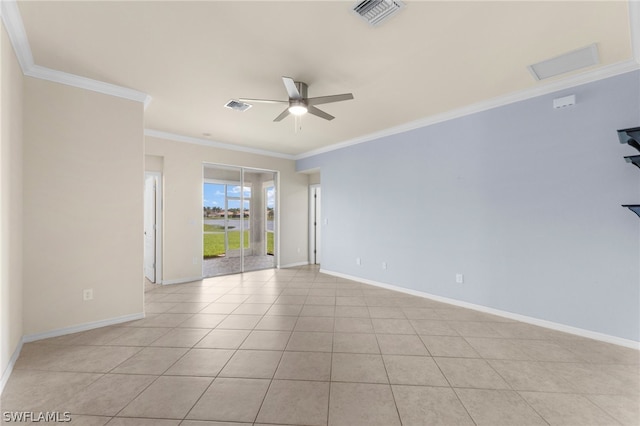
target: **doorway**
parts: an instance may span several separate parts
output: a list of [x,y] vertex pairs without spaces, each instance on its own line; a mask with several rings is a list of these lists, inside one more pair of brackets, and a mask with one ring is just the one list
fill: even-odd
[[309,208],[309,258],[310,263],[319,265],[321,262],[322,253],[321,246],[321,188],[319,184],[315,185],[310,185],[309,190],[309,199],[310,203]]
[[273,171],[212,164],[204,164],[203,172],[203,277],[207,277],[273,268],[277,265],[276,241],[277,237],[276,216],[277,210],[277,172]]
[[144,276],[152,283],[162,283],[161,250],[162,246],[161,242],[162,198],[162,194],[161,185],[162,181],[160,172],[145,172],[144,197]]

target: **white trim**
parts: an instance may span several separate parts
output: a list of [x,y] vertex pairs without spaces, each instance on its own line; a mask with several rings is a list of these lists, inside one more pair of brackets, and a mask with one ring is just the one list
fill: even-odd
[[0,396],[4,390],[4,388],[10,377],[13,371],[16,362],[21,352],[23,345],[23,340],[20,340],[18,344],[11,357],[7,366],[3,372],[2,376],[0,379]]
[[297,262],[284,265],[282,265],[277,269],[283,269],[296,267],[301,266],[307,266],[310,264],[309,261],[305,261],[303,262]]
[[632,53],[634,57],[636,62],[640,64],[640,1],[636,0],[629,0],[629,10],[630,26],[630,30]]
[[272,157],[295,160],[295,156],[287,154],[280,153],[237,145],[214,141],[188,136],[150,129],[144,129],[144,135],[146,136],[169,140],[178,142],[182,142],[229,150],[237,151]]
[[156,253],[155,266],[155,284],[162,284],[163,273],[163,233],[162,235],[163,227],[163,179],[162,172],[154,171],[145,171],[145,177],[150,176],[154,178],[156,186],[155,197],[156,206],[155,225],[155,249]]
[[191,282],[200,281],[206,279],[205,277],[199,276],[201,277],[184,278],[168,280],[163,280],[162,284],[165,285],[170,285],[187,283]]
[[640,342],[606,334],[553,322],[484,306],[445,297],[431,294],[412,289],[397,286],[390,284],[375,281],[328,270],[325,270],[321,268],[319,272],[330,275],[375,286],[441,302],[498,316],[546,328],[588,338],[634,349],[640,350]]
[[633,59],[606,66],[565,79],[547,83],[539,83],[534,87],[477,103],[439,114],[434,115],[397,126],[324,147],[294,156],[295,161],[301,159],[325,153],[370,141],[398,134],[481,112],[555,92],[622,74],[635,71],[640,69],[640,65],[636,60]]
[[32,342],[44,339],[80,332],[113,325],[145,318],[145,313],[136,313],[113,318],[96,321],[58,329],[51,330],[46,332],[32,334],[23,336],[22,341],[25,343]]
[[35,64],[19,9],[15,0],[1,0],[2,19],[24,75],[31,77],[59,83],[100,93],[143,103],[145,110],[151,101],[151,97],[145,93],[131,89],[48,68]]
[[2,19],[21,68],[24,73],[34,65],[34,61],[26,33],[17,4],[16,0],[1,0],[1,7]]
[[104,94],[144,103],[145,109],[151,99],[149,95],[135,90],[104,82],[44,67],[37,65],[33,65],[23,73],[27,76],[63,84]]

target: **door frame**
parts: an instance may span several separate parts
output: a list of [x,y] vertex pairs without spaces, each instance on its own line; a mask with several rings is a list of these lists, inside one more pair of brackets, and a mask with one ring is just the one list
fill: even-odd
[[320,264],[322,255],[321,244],[321,184],[313,184],[309,186],[309,264]]
[[151,177],[154,179],[156,191],[155,192],[155,206],[156,204],[155,224],[155,284],[162,284],[162,257],[162,236],[163,200],[162,193],[163,195],[162,183],[163,181],[161,172],[149,171],[145,171],[145,182],[147,177]]

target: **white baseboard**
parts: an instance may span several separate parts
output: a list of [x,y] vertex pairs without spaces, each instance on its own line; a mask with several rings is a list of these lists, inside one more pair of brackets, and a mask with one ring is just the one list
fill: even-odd
[[167,285],[180,284],[197,281],[200,281],[206,278],[204,277],[200,276],[198,277],[184,278],[169,280],[163,280],[162,285]]
[[98,328],[122,323],[145,318],[145,313],[137,313],[119,317],[96,321],[53,330],[45,332],[32,334],[23,336],[22,342],[27,343],[49,338],[56,337],[73,333],[90,330]]
[[345,274],[328,270],[320,269],[322,273],[363,283],[408,294],[478,311],[554,330],[630,348],[640,350],[640,342],[606,334],[553,322],[484,306],[423,292],[416,290],[379,282]]
[[16,362],[20,354],[23,344],[22,339],[18,344],[11,357],[7,366],[4,370],[2,375],[0,379],[0,395],[2,395],[5,386],[12,372]]
[[291,264],[281,265],[280,264],[279,269],[292,268],[292,267],[305,266],[309,265],[309,262],[307,261],[302,261],[304,262],[289,263]]

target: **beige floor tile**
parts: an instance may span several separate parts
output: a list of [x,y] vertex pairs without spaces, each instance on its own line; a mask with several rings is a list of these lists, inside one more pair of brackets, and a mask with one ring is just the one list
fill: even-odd
[[502,338],[477,338],[467,337],[465,339],[481,357],[488,359],[526,360],[532,360],[531,356],[511,340]]
[[223,314],[228,315],[241,305],[238,303],[220,303],[214,302],[202,309],[199,313],[204,314]]
[[336,295],[336,289],[334,288],[310,288],[308,294],[310,296],[318,296],[331,297],[335,297]]
[[454,387],[476,388],[483,389],[509,389],[509,386],[502,378],[486,361],[481,359],[459,358],[434,358],[434,359],[449,382]]
[[68,411],[75,414],[79,414],[105,416],[114,416],[157,378],[157,376],[140,375],[108,374],[103,376],[88,387],[74,396],[65,406]]
[[165,372],[164,375],[191,376],[215,377],[227,363],[234,353],[234,350],[218,349],[191,349]]
[[274,304],[264,316],[269,316],[273,315],[278,316],[292,316],[297,317],[300,313],[302,309],[303,305],[301,304]]
[[128,330],[129,327],[111,326],[109,327],[103,327],[79,333],[75,333],[70,335],[60,336],[64,338],[68,338],[68,344],[75,345],[108,345],[111,341],[120,336]]
[[186,328],[177,328],[172,330],[153,342],[150,346],[169,347],[192,347],[200,341],[203,337],[209,333],[209,329],[197,328],[192,329]]
[[322,317],[302,316],[298,318],[298,319],[294,329],[296,331],[326,332],[333,332],[334,328],[334,317]]
[[352,296],[348,296],[344,295],[346,296],[337,296],[336,299],[336,305],[339,306],[366,306],[365,302],[364,297]]
[[543,340],[531,340],[516,339],[511,340],[515,345],[532,359],[539,361],[564,362],[582,362],[582,358],[578,355],[565,348],[560,344],[553,341]]
[[315,425],[321,426],[326,425],[327,420],[329,393],[329,382],[292,381],[274,380],[271,384],[257,418],[258,422],[271,423]]
[[332,352],[333,333],[315,332],[296,332],[294,331],[291,336],[286,348],[287,351],[300,351],[323,352]]
[[384,334],[376,334],[381,353],[384,354],[411,355],[429,355],[428,351],[420,338],[416,335],[406,335]]
[[640,365],[640,351],[630,348],[623,347],[607,343],[584,338],[563,338],[565,339],[555,341],[564,347],[579,356],[584,362],[605,364],[609,363],[614,364],[621,364]]
[[304,304],[307,297],[306,294],[304,295],[283,295],[279,297],[278,298],[275,302],[276,305],[282,304],[291,305],[302,305]]
[[459,321],[448,321],[448,325],[455,330],[459,334],[464,337],[481,337],[498,338],[502,337],[491,325],[491,323],[485,322]]
[[[107,424],[111,419],[111,417],[99,416],[95,416],[81,415],[70,413],[71,420],[72,421],[68,422],[74,426],[103,426]],[[34,423],[35,424],[42,424],[42,422]]]
[[440,318],[435,310],[431,308],[402,308],[402,310],[407,319],[423,319],[440,320]]
[[[250,426],[255,425],[251,423],[247,423],[229,422],[207,421],[195,420],[185,420],[180,423],[180,426]],[[273,425],[266,425],[269,426],[275,426]]]
[[206,307],[210,303],[202,302],[179,302],[165,312],[170,313],[190,313],[194,314],[199,312]]
[[198,348],[227,349],[238,349],[250,333],[248,330],[222,330],[214,329],[197,343],[195,347]]
[[636,396],[626,395],[588,395],[587,398],[589,399],[615,419],[622,424],[626,426],[636,426],[640,424],[640,401]]
[[331,381],[349,382],[370,383],[389,383],[383,361],[381,355],[367,354],[334,353],[332,358]]
[[409,320],[403,319],[376,318],[372,318],[372,322],[375,332],[379,334],[383,333],[388,334],[414,334],[416,333]]
[[287,331],[272,331],[254,330],[249,335],[239,349],[274,350],[284,350],[288,342],[291,332]]
[[336,304],[336,298],[331,296],[323,296],[311,295],[311,291],[309,297],[308,295],[305,301],[305,305],[324,305],[335,306]]
[[219,374],[220,377],[247,378],[262,378],[269,379],[273,377],[279,362],[282,355],[281,351],[242,350],[238,350],[229,361]]
[[240,304],[246,301],[249,297],[248,295],[236,295],[228,294],[220,297],[215,300],[215,303],[226,304]]
[[197,328],[212,329],[216,327],[220,322],[226,318],[227,314],[215,314],[197,313],[177,326],[180,328]]
[[256,326],[254,330],[264,330],[287,331],[292,331],[294,328],[297,321],[297,317],[293,316],[279,316],[264,316]]
[[143,349],[135,355],[130,358],[111,371],[112,373],[129,374],[142,374],[159,375],[165,372],[173,364],[185,354],[189,350],[186,348],[180,348],[148,347]]
[[271,308],[272,304],[256,303],[243,303],[236,309],[231,313],[234,315],[263,315]]
[[108,426],[176,426],[180,424],[180,420],[158,419],[131,418],[121,417],[116,417],[111,420],[108,424]]
[[147,346],[162,336],[169,332],[172,328],[157,327],[159,328],[150,328],[126,327],[126,331],[109,342],[110,345],[131,346]]
[[232,329],[251,330],[255,327],[262,317],[258,315],[228,315],[217,327],[217,329]]
[[474,426],[474,423],[461,403],[456,395],[451,388],[416,386],[405,386],[393,385],[392,389],[403,426],[422,426],[426,425],[435,426],[450,426],[454,425],[469,426]]
[[57,371],[69,371],[86,372],[105,373],[111,370],[140,351],[139,347],[107,346],[73,346],[63,353],[57,353],[52,363],[50,364],[49,369]]
[[212,381],[211,378],[164,376],[159,378],[147,388],[120,412],[118,416],[127,417],[162,418],[167,419],[180,419],[184,418],[191,408],[205,391]]
[[454,389],[472,418],[478,426],[503,426],[548,425],[516,392],[507,390]]
[[536,412],[540,415],[551,425],[606,425],[615,424],[615,420],[582,395],[572,394],[545,393],[533,392],[518,392],[533,408]]
[[333,331],[337,332],[348,333],[374,333],[372,322],[369,318],[335,318],[335,326]]
[[3,410],[14,411],[57,411],[64,412],[66,403],[76,394],[100,378],[103,374],[68,372],[57,372],[22,370],[14,370],[9,379],[2,394],[1,405]]
[[144,313],[163,313],[167,312],[170,308],[174,307],[178,302],[146,302],[144,306]]
[[369,313],[371,318],[386,319],[406,319],[406,316],[401,308],[397,307],[379,306],[368,306]]
[[173,314],[166,313],[162,313],[164,314],[150,315],[141,320],[131,324],[131,326],[140,327],[155,327],[168,328],[175,327],[192,316],[194,314],[177,313]]
[[389,383],[394,384],[431,386],[449,386],[449,384],[434,361],[431,357],[421,356],[389,355],[383,355],[383,359],[389,379]]
[[337,305],[335,309],[335,317],[360,318],[369,318],[370,316],[368,309],[366,307],[356,306],[341,306]]
[[270,383],[269,380],[253,379],[217,378],[187,415],[188,419],[210,420],[240,422],[253,422],[260,408]]
[[349,383],[338,383],[331,383],[328,426],[399,426],[400,422],[390,386],[381,384]]
[[333,338],[333,352],[354,353],[375,354],[379,354],[380,352],[377,339],[375,334],[363,333],[334,333]]
[[432,356],[441,357],[474,358],[480,358],[480,356],[467,342],[464,338],[452,336],[433,336],[421,335],[420,337],[429,352]]
[[458,337],[459,335],[453,328],[449,326],[448,322],[444,321],[421,319],[410,320],[411,324],[414,328],[417,334],[422,335],[450,336],[454,336]]
[[275,374],[275,379],[307,380],[320,381],[329,381],[331,374],[331,354],[326,352],[294,352],[287,351],[283,355]]
[[335,317],[335,306],[317,305],[303,305],[303,309],[299,312],[301,317],[309,316],[314,317]]
[[572,392],[576,391],[570,383],[558,375],[553,373],[538,362],[526,361],[498,360],[488,360],[489,364],[497,371],[514,390],[552,392]]
[[[577,392],[584,394],[608,394],[612,395],[621,394],[635,394],[638,398],[637,391],[637,384],[640,380],[637,376],[635,377],[621,378],[611,374],[605,370],[607,366],[596,364],[553,363],[544,362],[543,365],[554,374],[567,380]],[[632,381],[636,386],[629,386],[629,381]]]

